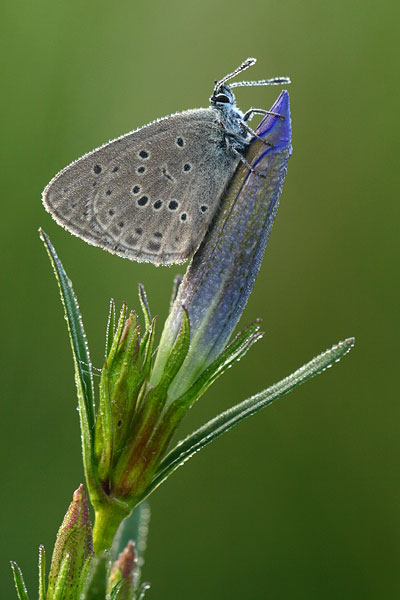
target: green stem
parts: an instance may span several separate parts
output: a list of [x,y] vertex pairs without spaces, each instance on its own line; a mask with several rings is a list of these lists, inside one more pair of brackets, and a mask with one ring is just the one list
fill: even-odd
[[121,523],[129,514],[131,512],[125,503],[118,503],[114,502],[107,505],[104,505],[95,511],[95,521],[93,531],[93,549],[96,556],[111,548],[114,538]]

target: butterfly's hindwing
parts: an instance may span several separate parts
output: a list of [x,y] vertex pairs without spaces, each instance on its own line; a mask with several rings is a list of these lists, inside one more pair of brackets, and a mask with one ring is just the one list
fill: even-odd
[[222,194],[238,163],[237,157],[225,149],[224,132],[213,109],[194,109],[164,118],[110,142],[77,160],[62,171],[50,182],[44,192],[44,204],[55,219],[69,231],[94,245],[100,246],[114,253],[139,261],[149,261],[155,264],[171,264],[184,261],[193,253],[203,238],[215,212]]

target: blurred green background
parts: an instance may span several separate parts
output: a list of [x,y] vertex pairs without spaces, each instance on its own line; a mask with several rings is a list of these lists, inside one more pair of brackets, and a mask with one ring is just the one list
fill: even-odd
[[[101,366],[105,320],[110,296],[137,308],[137,281],[145,284],[153,312],[165,318],[173,276],[183,268],[161,268],[128,262],[85,244],[59,228],[41,206],[40,191],[58,170],[93,147],[158,117],[191,107],[207,106],[213,81],[238,65],[247,55],[259,58],[248,79],[290,74],[294,148],[278,216],[256,286],[241,323],[262,317],[267,335],[237,366],[216,383],[185,420],[181,436],[225,408],[268,386],[340,339],[355,334],[357,347],[339,364],[209,446],[169,480],[151,497],[152,517],[144,578],[153,583],[148,599],[254,598],[323,600],[389,598],[399,595],[400,490],[398,374],[398,285],[392,283],[397,264],[399,229],[398,165],[399,157],[398,3],[338,0],[333,3],[287,0],[170,2],[9,0],[2,7],[1,145],[3,222],[1,239],[2,391],[1,573],[4,598],[14,598],[8,560],[15,559],[23,569],[31,594],[35,598],[37,546],[44,543],[50,556],[56,532],[74,491],[83,479],[71,355],[55,281],[37,232],[40,225],[49,233],[75,285],[96,366]],[[236,91],[240,108],[271,106],[280,88],[244,88]]]

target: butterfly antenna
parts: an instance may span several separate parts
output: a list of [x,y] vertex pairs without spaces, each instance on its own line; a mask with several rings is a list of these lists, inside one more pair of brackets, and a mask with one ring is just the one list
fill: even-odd
[[231,88],[247,86],[260,86],[273,85],[290,84],[291,82],[290,77],[277,77],[269,79],[254,81],[248,81],[236,82],[228,86]]
[[254,58],[249,57],[238,67],[232,72],[224,76],[221,80],[217,81],[215,81],[215,85],[213,94],[216,95],[221,85],[225,83],[227,81],[234,77],[239,73],[245,70],[256,63],[256,59]]

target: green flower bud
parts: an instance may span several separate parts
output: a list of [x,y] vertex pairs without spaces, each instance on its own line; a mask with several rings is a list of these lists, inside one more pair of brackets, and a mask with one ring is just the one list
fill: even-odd
[[112,590],[119,582],[121,582],[118,594],[118,600],[131,600],[137,586],[139,573],[138,560],[134,541],[129,541],[127,545],[116,560],[112,567],[109,578],[109,594]]
[[59,593],[60,588],[62,585],[62,600],[78,600],[81,583],[81,576],[87,562],[93,556],[92,543],[92,532],[86,495],[83,484],[73,493],[73,498],[58,532],[52,558],[49,576],[49,582],[46,600],[53,600]]

